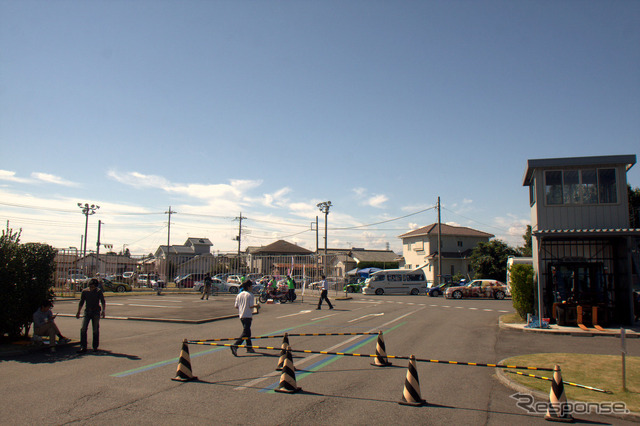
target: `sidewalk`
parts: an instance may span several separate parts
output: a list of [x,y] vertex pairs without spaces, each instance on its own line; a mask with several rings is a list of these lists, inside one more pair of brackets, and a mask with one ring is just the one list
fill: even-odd
[[[532,333],[546,333],[584,337],[601,336],[620,337],[621,333],[621,328],[604,328],[605,331],[601,331],[594,328],[589,328],[588,331],[583,330],[578,327],[551,325],[547,328],[526,328],[526,324],[522,323],[517,324],[511,323],[503,323],[501,319],[498,325],[502,328],[512,329]],[[640,326],[636,324],[632,326],[624,326],[625,334],[625,338],[640,338]]]

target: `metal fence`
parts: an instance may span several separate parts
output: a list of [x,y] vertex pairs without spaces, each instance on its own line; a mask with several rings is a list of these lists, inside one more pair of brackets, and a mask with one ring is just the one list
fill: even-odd
[[[151,275],[160,279],[172,287],[192,287],[194,283],[203,279],[204,274],[208,272],[213,276],[219,275],[225,280],[230,275],[237,275],[256,280],[265,275],[274,276],[279,279],[288,276],[293,276],[298,286],[319,281],[327,263],[331,263],[332,256],[314,255],[295,256],[289,255],[276,255],[226,254],[214,255],[207,253],[199,255],[186,255],[172,254],[165,258],[157,258],[150,256],[129,256],[113,254],[102,254],[90,253],[83,257],[77,249],[60,249],[56,258],[55,280],[57,291],[76,291],[76,281],[99,275],[103,277],[111,277],[115,280],[128,282],[132,287],[141,287],[145,285],[145,281],[137,279],[143,274]],[[338,276],[338,270],[327,269],[329,282],[337,283],[335,288],[340,287],[344,279]]]

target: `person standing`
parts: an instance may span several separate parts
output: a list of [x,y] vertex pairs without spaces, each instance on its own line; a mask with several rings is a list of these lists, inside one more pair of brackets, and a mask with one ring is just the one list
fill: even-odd
[[[254,297],[250,290],[253,284],[251,280],[247,280],[242,283],[242,290],[236,297],[234,306],[239,310],[239,318],[243,326],[243,330],[241,335],[234,343],[236,346],[241,344],[246,339],[246,346],[252,346],[251,339],[251,330],[253,309],[255,308],[255,304]],[[230,346],[230,350],[234,356],[237,356],[237,347]],[[247,353],[255,353],[254,349],[250,347],[247,347]]]
[[62,335],[54,321],[55,316],[52,312],[51,309],[53,305],[52,302],[47,300],[43,302],[42,306],[33,314],[34,335],[43,336],[49,336],[49,346],[51,352],[55,352],[56,340],[56,336],[58,336],[58,343],[67,343],[71,340]]
[[328,298],[328,293],[329,285],[324,274],[321,277],[322,279],[320,287],[321,289],[321,295],[318,304],[317,310],[321,310],[322,301],[325,300],[329,306],[329,309],[333,309],[333,306]]
[[105,319],[106,305],[103,293],[98,287],[99,279],[92,278],[89,282],[89,286],[82,291],[77,313],[76,318],[80,317],[82,307],[86,304],[81,330],[81,336],[80,349],[78,353],[87,353],[87,331],[89,323],[92,322],[93,335],[92,344],[94,353],[98,351],[99,343],[99,324],[100,316]]
[[211,291],[212,285],[212,280],[210,276],[210,273],[206,273],[204,279],[203,295],[202,295],[201,299],[202,301],[205,297],[206,294],[206,300],[210,299],[209,298],[209,295]]
[[293,303],[296,297],[295,292],[295,288],[296,284],[294,280],[291,276],[288,276],[287,281],[289,302]]

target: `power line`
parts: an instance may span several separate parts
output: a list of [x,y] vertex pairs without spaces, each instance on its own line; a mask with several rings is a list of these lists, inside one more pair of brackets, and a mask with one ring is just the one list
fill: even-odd
[[437,206],[433,206],[428,208],[427,208],[420,211],[416,212],[403,216],[383,221],[375,223],[365,225],[361,225],[352,227],[336,228],[330,228],[333,230],[349,230],[363,228],[377,225],[390,222],[399,220],[416,215],[435,208]]

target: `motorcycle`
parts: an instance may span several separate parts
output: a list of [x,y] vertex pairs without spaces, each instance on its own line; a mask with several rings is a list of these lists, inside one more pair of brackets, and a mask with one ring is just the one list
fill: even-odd
[[288,291],[280,291],[278,290],[274,292],[269,291],[268,287],[265,287],[261,292],[259,296],[260,303],[266,303],[270,299],[274,300],[274,302],[285,303],[289,302],[289,296]]

